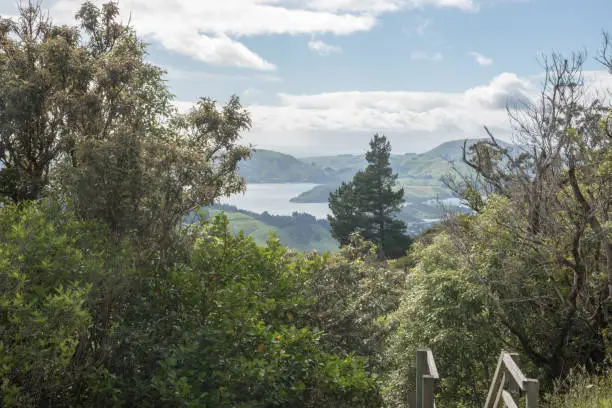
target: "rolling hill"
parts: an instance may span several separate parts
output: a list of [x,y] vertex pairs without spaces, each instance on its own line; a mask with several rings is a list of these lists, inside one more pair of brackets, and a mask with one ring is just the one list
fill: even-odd
[[[227,216],[230,223],[230,228],[233,234],[237,234],[242,231],[246,235],[252,237],[259,245],[264,245],[271,233],[275,234],[286,247],[295,249],[301,252],[308,252],[314,250],[321,252],[335,252],[338,248],[338,243],[332,238],[329,228],[329,223],[325,220],[318,220],[309,214],[295,213],[290,216],[284,216],[272,215],[265,212],[261,214],[239,209],[229,205],[218,204],[213,206],[203,208],[208,218],[213,217],[223,212]],[[194,214],[186,219],[186,223],[194,222]]]
[[[337,185],[342,181],[349,181],[357,171],[364,169],[367,165],[365,154],[357,155],[340,155],[308,157],[299,159],[289,155],[269,150],[262,149],[256,151],[251,160],[242,162],[240,166],[240,174],[246,179],[247,183],[294,183],[307,182],[321,184]],[[463,146],[464,140],[457,140],[444,143],[422,154],[409,153],[392,155],[390,160],[393,170],[398,173],[400,185],[406,186],[440,186],[440,177],[452,170],[451,161],[461,170],[468,170],[461,162],[461,150]],[[480,139],[468,139],[468,146],[474,143]]]
[[[457,140],[444,143],[431,150],[421,154],[415,154],[391,155],[390,160],[392,168],[398,175],[398,187],[404,187],[406,201],[414,203],[433,198],[450,198],[450,191],[441,183],[441,177],[452,172],[456,169],[462,172],[470,171],[461,161],[464,140]],[[341,181],[350,181],[355,173],[365,168],[367,164],[364,155],[339,155],[335,156],[308,157],[301,160],[325,169],[326,173],[336,180],[315,187],[292,199],[293,202],[305,203],[326,202],[330,192],[334,191],[339,185]],[[470,139],[467,146],[473,144],[479,139]]]
[[252,159],[239,164],[239,173],[246,179],[247,183],[296,183],[301,182],[318,183],[329,182],[331,179],[322,168],[297,159],[293,156],[269,150],[259,149],[254,152]]

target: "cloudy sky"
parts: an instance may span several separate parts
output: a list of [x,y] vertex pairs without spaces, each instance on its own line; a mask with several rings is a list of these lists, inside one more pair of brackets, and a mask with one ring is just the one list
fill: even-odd
[[[223,102],[232,94],[239,94],[252,113],[254,128],[244,139],[260,148],[269,148],[301,156],[326,153],[357,153],[366,150],[368,138],[376,131],[390,136],[395,153],[421,152],[448,140],[483,136],[482,126],[487,125],[501,135],[507,134],[508,123],[504,108],[508,100],[528,97],[538,90],[541,71],[537,55],[553,51],[568,52],[586,48],[589,52],[589,78],[606,77],[593,58],[600,44],[602,29],[611,30],[612,1],[608,0],[119,0],[123,15],[150,44],[149,59],[167,70],[167,79],[180,107],[186,107],[200,96],[209,96]],[[71,22],[81,0],[47,0],[43,3],[57,23]],[[0,15],[15,14],[15,0],[0,0]]]

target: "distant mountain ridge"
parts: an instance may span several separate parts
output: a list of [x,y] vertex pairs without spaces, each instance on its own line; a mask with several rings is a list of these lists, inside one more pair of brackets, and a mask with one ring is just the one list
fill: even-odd
[[[318,156],[299,158],[286,154],[266,149],[257,149],[251,160],[242,162],[240,166],[240,174],[246,179],[247,183],[295,183],[338,184],[343,181],[349,181],[357,171],[364,169],[367,165],[365,154],[357,155],[344,154],[340,155]],[[463,139],[446,142],[426,152],[419,154],[414,153],[398,154],[391,155],[391,166],[404,184],[411,184],[437,186],[440,177],[451,169],[450,162],[454,162],[461,168],[462,148],[466,140],[468,147],[483,139]]]

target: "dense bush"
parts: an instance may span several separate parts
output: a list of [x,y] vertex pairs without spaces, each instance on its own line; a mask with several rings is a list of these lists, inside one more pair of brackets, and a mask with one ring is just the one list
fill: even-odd
[[37,204],[7,205],[0,212],[1,335],[0,339],[2,370],[0,376],[4,406],[134,406],[304,406],[378,406],[378,384],[366,370],[368,359],[355,355],[350,348],[336,349],[325,339],[325,333],[311,324],[313,307],[317,302],[307,284],[314,270],[320,270],[324,258],[314,255],[307,258],[290,253],[272,237],[266,247],[257,247],[250,238],[230,234],[227,221],[222,215],[209,223],[181,232],[167,264],[134,267],[134,248],[105,241],[89,224],[77,221],[67,210],[48,202]]

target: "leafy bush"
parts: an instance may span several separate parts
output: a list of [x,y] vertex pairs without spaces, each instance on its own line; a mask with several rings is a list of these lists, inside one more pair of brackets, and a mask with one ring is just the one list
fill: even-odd
[[69,385],[66,374],[80,338],[91,322],[91,316],[84,304],[90,291],[90,275],[99,265],[97,258],[81,250],[79,244],[82,225],[53,204],[46,203],[42,205],[25,204],[21,207],[7,205],[0,212],[0,406],[37,406],[48,399],[60,396]]
[[248,237],[230,234],[227,218],[219,216],[211,223],[200,228],[193,250],[191,266],[180,273],[174,273],[170,284],[184,307],[173,325],[186,325],[156,374],[154,385],[162,400],[172,405],[213,406],[320,406],[324,404],[340,405],[349,400],[353,406],[371,406],[377,399],[377,384],[364,370],[365,359],[327,352],[320,342],[322,333],[308,326],[306,317],[313,300],[306,295],[304,281],[307,270],[320,260],[308,260],[290,253],[272,236],[265,247],[259,247]]

